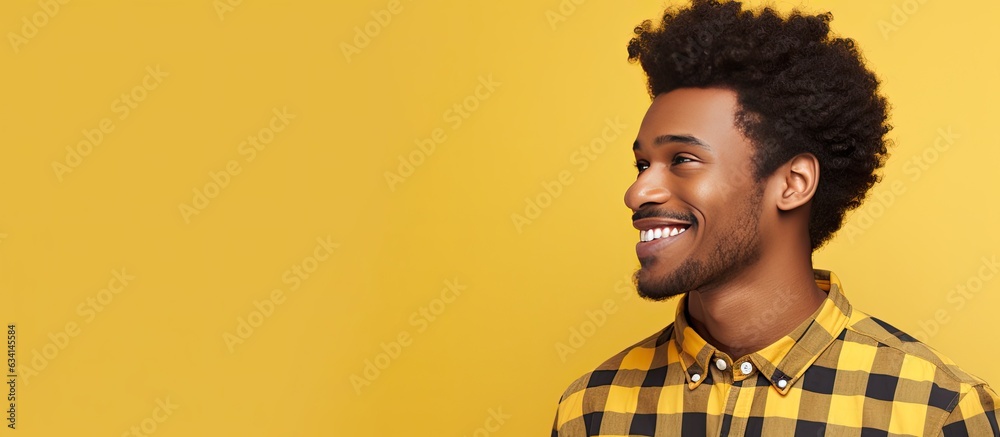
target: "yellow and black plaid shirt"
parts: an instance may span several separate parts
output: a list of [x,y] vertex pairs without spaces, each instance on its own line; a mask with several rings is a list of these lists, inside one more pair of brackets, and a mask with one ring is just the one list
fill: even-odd
[[616,355],[574,381],[560,397],[552,437],[610,436],[1000,436],[997,420],[998,396],[985,382],[961,370],[949,359],[888,324],[851,307],[844,295],[838,277],[827,270],[815,270],[816,283],[829,295],[820,308],[792,332],[764,349],[734,360],[704,341],[690,326],[685,316],[686,294],[680,300],[674,323]]

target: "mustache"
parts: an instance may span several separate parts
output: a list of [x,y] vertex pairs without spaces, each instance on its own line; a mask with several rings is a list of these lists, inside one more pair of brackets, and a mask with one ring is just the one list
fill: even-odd
[[632,214],[632,222],[640,219],[653,217],[664,218],[682,221],[693,224],[697,221],[693,214],[669,211],[661,211],[650,208],[644,208],[646,209],[641,209]]

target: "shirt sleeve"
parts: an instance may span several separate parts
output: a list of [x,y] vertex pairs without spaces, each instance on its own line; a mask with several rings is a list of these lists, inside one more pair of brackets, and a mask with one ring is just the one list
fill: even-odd
[[973,389],[963,395],[958,404],[952,411],[943,424],[940,436],[944,437],[961,436],[989,436],[1000,437],[1000,427],[997,422],[998,410],[1000,406],[1000,398],[994,390],[984,383],[973,387]]
[[551,432],[551,437],[558,437],[558,410],[557,408]]

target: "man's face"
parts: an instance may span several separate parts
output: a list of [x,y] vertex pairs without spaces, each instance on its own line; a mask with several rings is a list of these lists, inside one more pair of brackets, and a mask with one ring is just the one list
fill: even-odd
[[763,186],[752,178],[752,146],[735,125],[736,93],[720,89],[683,88],[658,95],[653,101],[640,126],[634,152],[639,172],[636,180],[625,193],[625,203],[633,212],[633,224],[641,233],[636,248],[641,267],[634,274],[639,295],[652,300],[663,300],[676,295],[721,284],[757,260],[761,252],[760,237],[758,233]]

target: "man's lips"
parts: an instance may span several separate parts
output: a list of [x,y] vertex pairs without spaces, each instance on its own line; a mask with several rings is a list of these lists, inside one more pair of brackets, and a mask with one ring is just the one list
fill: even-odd
[[683,221],[671,219],[655,217],[650,217],[633,221],[633,225],[637,230],[644,231],[666,228],[687,228],[691,226],[691,223]]
[[654,218],[650,217],[634,221],[633,226],[640,231],[640,241],[636,246],[637,256],[640,258],[646,258],[654,255],[665,246],[677,241],[683,233],[691,227],[691,223],[672,219],[660,218]]

